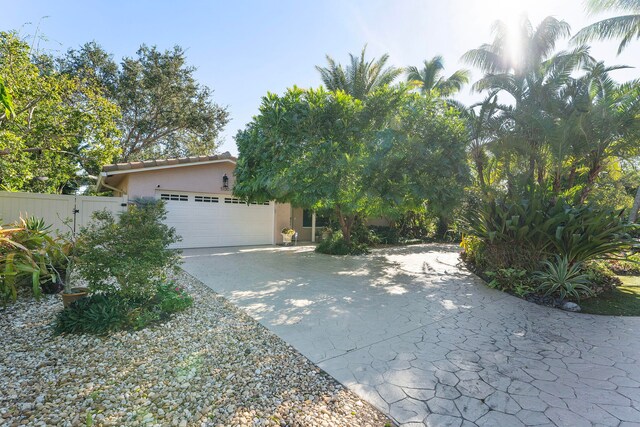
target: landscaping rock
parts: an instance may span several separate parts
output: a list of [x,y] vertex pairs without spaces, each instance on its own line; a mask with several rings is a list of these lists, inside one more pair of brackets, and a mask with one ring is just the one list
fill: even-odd
[[577,304],[573,302],[565,302],[561,305],[561,309],[572,312],[577,312],[581,311],[581,307]]
[[88,418],[96,425],[252,426],[256,425],[313,426],[383,426],[388,422],[386,417],[335,381],[290,346],[192,277],[183,273],[173,278],[195,298],[193,307],[176,315],[169,321],[141,331],[123,331],[104,337],[74,335],[54,336],[51,326],[57,312],[63,308],[58,295],[47,295],[38,301],[21,297],[16,303],[0,309],[0,378],[0,425],[83,425]]

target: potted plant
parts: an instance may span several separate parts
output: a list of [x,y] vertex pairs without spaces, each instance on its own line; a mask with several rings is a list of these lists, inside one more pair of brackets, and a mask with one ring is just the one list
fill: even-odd
[[326,240],[330,238],[332,233],[332,229],[329,227],[323,227],[321,233],[321,239],[322,241]]
[[60,238],[56,242],[55,255],[55,259],[51,266],[55,282],[63,287],[63,291],[61,294],[64,308],[69,307],[73,302],[87,296],[89,292],[88,287],[78,286],[74,286],[74,270],[76,259],[75,251],[76,247],[76,243],[73,237],[69,239]]
[[291,243],[293,237],[295,233],[294,229],[288,227],[284,227],[281,231],[281,234],[283,239],[283,243],[288,244],[286,243]]

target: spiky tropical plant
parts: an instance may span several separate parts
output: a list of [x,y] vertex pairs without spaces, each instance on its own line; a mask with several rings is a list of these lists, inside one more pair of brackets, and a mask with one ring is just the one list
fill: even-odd
[[350,63],[345,67],[341,64],[336,62],[330,55],[326,56],[328,67],[315,66],[317,69],[326,88],[331,91],[336,91],[341,90],[357,99],[362,100],[371,92],[379,87],[390,84],[402,73],[402,69],[391,67],[385,67],[389,58],[389,54],[384,54],[378,59],[366,60],[366,45],[362,50],[359,56],[350,54]]
[[622,52],[632,40],[640,38],[640,0],[589,0],[587,4],[589,9],[592,13],[596,13],[612,9],[626,12],[626,14],[602,20],[588,26],[577,33],[572,40],[579,45],[595,39],[620,39],[620,43],[618,49],[618,54]]
[[555,295],[559,296],[560,300],[564,300],[567,296],[573,297],[579,300],[581,295],[592,295],[593,292],[589,286],[589,276],[582,271],[583,266],[582,263],[577,263],[571,264],[569,260],[565,257],[556,256],[554,261],[548,260],[544,262],[544,270],[537,272],[534,276],[539,282],[538,290],[544,292],[545,295]]
[[463,85],[469,82],[470,74],[468,70],[464,69],[457,70],[450,76],[446,78],[442,75],[444,64],[442,56],[438,55],[429,60],[424,60],[422,68],[411,66],[406,69],[407,82],[417,87],[422,94],[430,94],[435,90],[443,97],[449,96],[460,91]]

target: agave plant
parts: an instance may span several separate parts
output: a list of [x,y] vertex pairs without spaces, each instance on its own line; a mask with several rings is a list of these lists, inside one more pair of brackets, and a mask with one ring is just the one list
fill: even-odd
[[589,276],[583,272],[583,264],[580,262],[572,264],[566,256],[556,256],[554,261],[547,260],[543,263],[544,269],[535,273],[534,278],[539,282],[538,291],[544,292],[545,296],[552,295],[557,295],[562,301],[568,296],[573,297],[579,301],[581,294],[594,295],[589,285]]

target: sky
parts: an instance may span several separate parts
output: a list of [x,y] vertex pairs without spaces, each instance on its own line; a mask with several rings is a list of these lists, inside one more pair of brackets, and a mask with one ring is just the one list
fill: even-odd
[[[387,53],[391,56],[388,64],[400,67],[417,64],[436,55],[444,56],[446,75],[460,68],[471,68],[459,59],[468,50],[491,41],[491,25],[497,19],[513,22],[525,12],[534,25],[550,15],[568,22],[574,33],[588,24],[616,13],[587,16],[583,0],[248,0],[209,1],[199,0],[165,1],[131,0],[0,0],[2,15],[2,30],[17,30],[27,38],[37,33],[46,37],[39,46],[59,54],[89,41],[96,41],[118,59],[133,55],[142,43],[165,49],[180,45],[187,50],[188,64],[197,67],[196,78],[213,89],[215,102],[228,108],[231,120],[222,134],[220,150],[238,154],[233,136],[257,113],[262,97],[269,92],[282,93],[290,86],[316,87],[322,84],[315,65],[325,66],[327,54],[343,64],[347,62],[349,53],[357,54],[366,44],[369,59]],[[623,64],[637,68],[617,71],[614,77],[621,82],[640,77],[640,40],[633,43],[618,57],[616,42],[598,42],[593,44],[592,55],[610,65]],[[471,103],[482,98],[466,87],[458,97],[462,102]],[[472,69],[472,82],[480,78],[480,72]],[[564,41],[560,49],[568,47]]]

